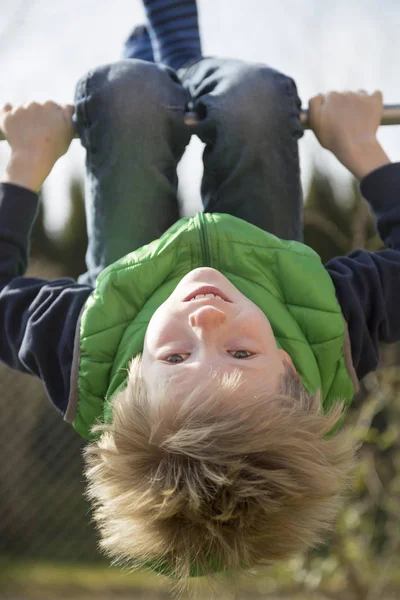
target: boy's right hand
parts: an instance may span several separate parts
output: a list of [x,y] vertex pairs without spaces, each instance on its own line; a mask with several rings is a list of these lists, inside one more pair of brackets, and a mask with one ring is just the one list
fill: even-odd
[[311,99],[309,103],[309,123],[321,145],[332,152],[356,177],[361,178],[371,171],[390,162],[376,138],[376,133],[380,124],[383,110],[382,93],[377,91],[370,95],[363,91],[356,92],[349,92],[342,93],[332,92],[325,95],[321,94]]
[[32,102],[23,106],[13,107],[9,104],[4,105],[0,111],[0,127],[11,147],[11,157],[2,181],[24,186],[38,192],[57,160],[67,151],[74,136],[74,130],[72,119],[74,105],[59,105],[52,101],[48,101],[42,104]]

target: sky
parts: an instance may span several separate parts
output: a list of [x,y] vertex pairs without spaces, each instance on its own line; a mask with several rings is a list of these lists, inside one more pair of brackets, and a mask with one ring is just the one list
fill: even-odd
[[[400,2],[396,0],[337,0],[330,2],[313,0],[198,0],[203,53],[265,63],[295,78],[304,109],[310,98],[320,92],[364,89],[370,93],[377,89],[382,90],[385,104],[400,104],[400,78],[396,60],[400,55]],[[67,0],[14,0],[10,2],[0,1],[0,65],[1,81],[0,104],[10,102],[15,105],[33,101],[43,102],[49,99],[61,103],[73,102],[75,85],[79,78],[95,66],[118,60],[123,43],[133,26],[145,21],[141,0]],[[58,161],[44,186],[46,194],[46,224],[55,234],[68,215],[68,181],[72,175],[83,177],[85,154],[78,140],[74,140],[67,154]],[[303,187],[307,190],[312,166],[316,164],[333,175],[342,190],[351,183],[350,176],[331,154],[319,147],[312,132],[308,131],[300,141],[300,159]],[[202,171],[201,156],[203,146],[197,139],[193,139],[178,169],[181,191],[185,199],[184,214],[190,214],[201,209],[199,190]],[[378,137],[392,161],[400,161],[400,126],[379,128]],[[9,156],[9,148],[6,142],[0,142],[0,171],[3,171]]]

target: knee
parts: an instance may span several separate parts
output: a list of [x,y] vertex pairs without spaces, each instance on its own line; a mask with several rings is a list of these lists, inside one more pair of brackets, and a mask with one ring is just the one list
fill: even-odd
[[238,100],[237,98],[238,109],[246,109],[246,97],[247,99],[247,107],[249,103],[260,112],[269,112],[275,115],[281,113],[282,107],[284,110],[292,108],[299,103],[296,86],[293,79],[274,69],[262,64],[245,65],[240,72],[236,84],[238,91]]
[[224,85],[206,102],[210,102],[210,108],[215,110],[218,118],[223,120],[224,126],[234,130],[241,129],[246,131],[248,135],[265,135],[265,127],[275,128],[290,121],[292,127],[300,129],[299,112],[301,104],[295,83],[290,77],[263,64],[231,61],[223,76]]
[[84,112],[89,115],[101,113],[103,122],[118,120],[126,124],[128,119],[139,119],[150,113],[156,113],[159,109],[165,91],[166,81],[170,84],[171,80],[171,73],[150,62],[129,59],[103,65],[91,70],[78,81],[75,92],[75,103],[77,108],[84,106]]

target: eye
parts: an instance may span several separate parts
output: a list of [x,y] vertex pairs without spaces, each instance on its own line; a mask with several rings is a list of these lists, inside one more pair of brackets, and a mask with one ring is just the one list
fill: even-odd
[[167,356],[164,360],[169,363],[174,364],[178,364],[184,361],[185,359],[185,355],[177,354],[174,354]]
[[236,350],[238,351],[231,352],[231,354],[234,358],[239,359],[246,359],[254,355],[252,353],[245,350]]

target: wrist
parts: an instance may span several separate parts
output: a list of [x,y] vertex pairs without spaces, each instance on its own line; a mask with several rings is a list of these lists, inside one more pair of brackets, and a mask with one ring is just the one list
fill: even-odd
[[17,153],[12,153],[1,180],[4,183],[10,183],[24,187],[36,193],[38,193],[51,170],[40,157],[32,153],[26,153],[21,152]]
[[338,158],[349,170],[357,179],[361,179],[374,170],[391,162],[376,137],[369,139],[356,141],[348,144],[345,150],[337,154]]

